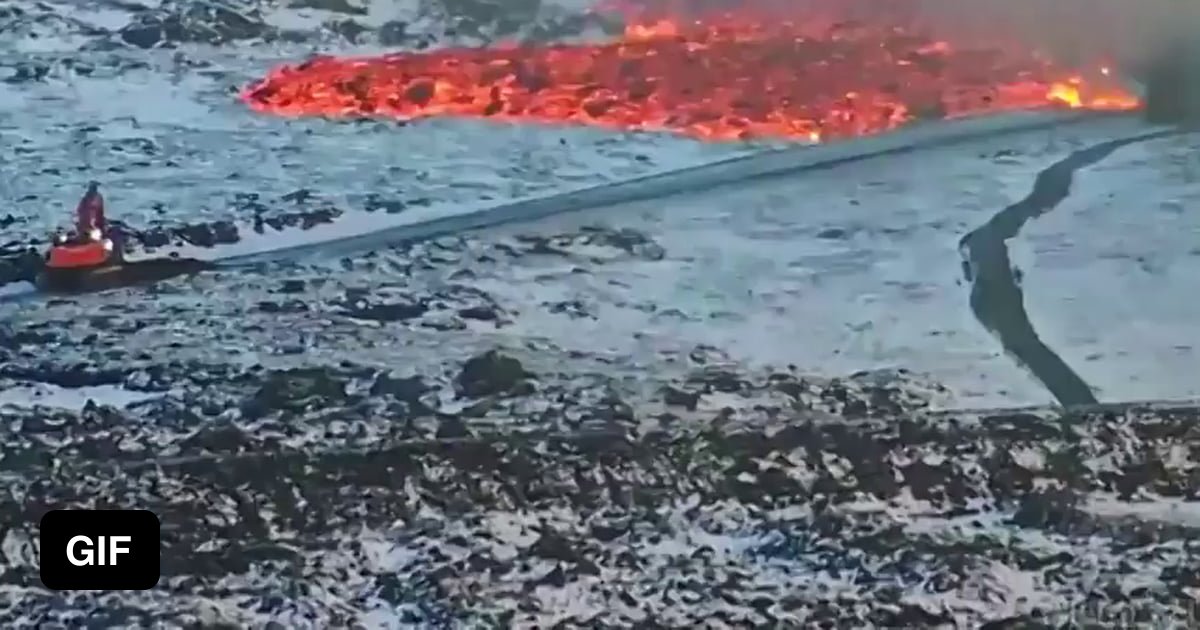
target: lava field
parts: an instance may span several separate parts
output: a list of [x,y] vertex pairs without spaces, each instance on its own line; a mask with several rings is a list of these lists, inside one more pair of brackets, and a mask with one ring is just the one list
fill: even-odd
[[[670,220],[660,199],[592,215],[503,226],[367,251],[321,256],[321,230],[393,228],[395,222],[753,153],[774,142],[834,141],[916,122],[1040,106],[1128,110],[1138,103],[1095,66],[1072,67],[998,43],[955,42],[906,19],[902,4],[878,20],[829,14],[783,22],[714,2],[637,11],[621,2],[581,11],[575,2],[451,2],[101,0],[97,2],[0,2],[0,191],[10,203],[0,214],[0,472],[0,624],[13,628],[921,628],[1178,627],[1196,619],[1200,437],[1198,406],[1160,402],[971,409],[965,387],[932,376],[932,365],[863,365],[857,340],[899,357],[925,336],[969,364],[1005,365],[1018,376],[996,388],[1052,390],[1003,336],[969,319],[970,272],[1021,293],[1020,269],[1008,261],[1006,218],[1032,219],[1068,197],[1074,171],[1116,152],[1096,138],[1140,121],[1038,132],[926,154],[891,172],[886,161],[810,175],[818,183],[689,197]],[[46,296],[17,289],[36,275],[45,234],[63,223],[85,181],[97,178],[136,255],[203,251],[216,261],[307,234],[313,256],[214,269],[152,284],[80,295]],[[50,592],[39,583],[37,522],[48,508],[149,508],[163,520],[162,581],[144,592]],[[1161,161],[1136,156],[1192,199],[1194,136],[1159,130]],[[951,252],[949,279],[896,280],[902,236],[933,233],[929,253]],[[949,332],[889,324],[948,315],[932,295],[952,294],[984,350]],[[861,310],[833,321],[822,294],[841,292]],[[809,359],[815,346],[831,346],[828,363]],[[338,52],[295,64],[313,50]]]
[[866,15],[869,3],[853,2],[794,17],[795,8],[782,15],[746,9],[673,13],[627,11],[623,34],[615,41],[595,44],[519,45],[473,49],[456,48],[355,58],[319,57],[297,65],[284,65],[243,93],[243,99],[257,111],[282,115],[386,116],[404,119],[450,115],[521,121],[586,123],[622,129],[674,130],[709,139],[742,139],[764,136],[818,141],[885,131],[916,120],[1047,106],[1129,109],[1138,106],[1137,98],[1106,78],[1108,67],[1065,68],[1024,50],[950,42],[888,15],[905,3],[871,11],[871,22],[851,17],[857,12]]

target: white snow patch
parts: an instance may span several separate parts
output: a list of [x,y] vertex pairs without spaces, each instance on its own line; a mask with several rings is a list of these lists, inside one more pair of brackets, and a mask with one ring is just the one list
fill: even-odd
[[532,528],[538,523],[535,517],[511,512],[491,512],[485,518],[487,529],[492,536],[493,542],[491,549],[493,555],[499,560],[510,560],[520,555],[522,551],[537,541],[539,534]]
[[1200,527],[1200,501],[1189,501],[1173,498],[1158,498],[1148,501],[1123,501],[1113,496],[1100,493],[1091,493],[1083,509],[1096,516],[1116,518],[1133,518],[1141,521],[1158,522],[1193,527]]
[[82,409],[90,399],[96,404],[120,407],[161,396],[163,394],[131,391],[115,385],[105,385],[67,388],[45,383],[11,384],[0,389],[0,407],[36,408],[45,407],[73,410]]
[[9,297],[15,297],[32,293],[37,290],[36,286],[29,282],[19,281],[0,285],[0,298]]
[[1045,589],[1036,573],[1018,570],[1001,562],[987,560],[987,566],[979,573],[972,575],[957,588],[935,593],[910,593],[904,599],[909,603],[919,606],[927,611],[948,611],[957,616],[970,618],[999,619],[1030,613],[1034,610],[1053,610],[1061,601]]
[[[208,120],[214,118],[206,105],[174,108],[174,99],[204,87],[163,85],[149,91],[163,94],[144,107],[186,118],[190,127],[260,135],[265,127],[282,127],[282,136],[266,135],[267,142],[278,143],[281,159],[263,164],[257,175],[278,181],[280,194],[302,187],[316,190],[346,212],[331,223],[307,229],[264,230],[260,235],[247,220],[235,222],[242,240],[210,249],[182,244],[160,248],[131,258],[171,255],[210,260],[320,243],[492,208],[512,200],[617,181],[655,171],[667,171],[758,151],[756,145],[714,144],[668,134],[644,133],[615,134],[606,130],[573,126],[548,127],[501,124],[485,121],[449,119],[427,120],[398,131],[390,127],[377,129],[316,120],[289,121],[246,115],[226,121],[241,121],[217,130]],[[225,218],[237,212],[226,207],[230,196],[204,198],[182,193],[203,183],[186,178],[225,179],[225,172],[201,169],[179,181],[181,198],[167,201],[172,210],[195,216],[196,205],[206,205],[205,213]],[[142,221],[126,214],[127,209],[163,200],[141,200],[143,190],[158,189],[158,182],[129,178],[110,181],[112,205],[120,204],[119,216],[136,225]],[[134,112],[138,125],[132,134],[116,111],[97,111],[95,115],[135,136],[166,139],[178,132],[173,124]],[[399,202],[424,197],[426,204],[411,203],[399,214],[363,211],[363,173],[387,199],[393,194]],[[105,88],[88,85],[88,100],[114,101],[118,87]],[[291,171],[307,164],[314,161],[305,181],[293,177]],[[395,177],[413,178],[403,189],[397,191]],[[239,151],[240,139],[232,139],[228,150]]]

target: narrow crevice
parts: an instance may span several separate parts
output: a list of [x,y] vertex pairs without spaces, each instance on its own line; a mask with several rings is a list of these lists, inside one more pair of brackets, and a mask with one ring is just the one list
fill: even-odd
[[1016,237],[1025,223],[1050,211],[1069,195],[1074,173],[1104,159],[1121,147],[1178,133],[1174,129],[1104,142],[1075,152],[1039,173],[1028,196],[994,215],[988,222],[965,236],[960,243],[967,279],[971,283],[970,304],[977,319],[1001,344],[1005,351],[1031,372],[1062,406],[1097,404],[1094,393],[1084,380],[1060,357],[1039,338],[1026,312],[1019,274],[1010,261],[1007,240]]

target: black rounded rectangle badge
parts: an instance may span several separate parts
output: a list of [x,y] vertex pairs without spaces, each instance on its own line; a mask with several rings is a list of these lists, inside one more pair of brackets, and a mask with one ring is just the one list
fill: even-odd
[[40,576],[44,587],[53,590],[146,590],[156,587],[160,577],[160,521],[154,513],[146,510],[54,510],[46,513],[40,521]]

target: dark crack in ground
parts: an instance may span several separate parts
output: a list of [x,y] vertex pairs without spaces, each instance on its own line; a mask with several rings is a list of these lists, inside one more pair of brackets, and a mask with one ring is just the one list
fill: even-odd
[[[1182,619],[1189,613],[1196,555],[1197,408],[1133,406],[1071,411],[935,412],[928,404],[943,388],[906,371],[863,372],[832,378],[791,368],[751,368],[731,361],[717,348],[696,347],[685,356],[614,357],[559,348],[512,329],[511,322],[531,316],[573,317],[550,304],[508,303],[471,286],[472,271],[503,264],[536,270],[562,260],[589,274],[631,260],[665,266],[663,247],[635,231],[592,226],[568,232],[444,238],[322,265],[288,265],[237,274],[213,274],[76,300],[10,305],[0,341],[0,378],[76,387],[114,384],[153,396],[124,408],[90,404],[80,411],[3,409],[0,474],[11,491],[0,503],[4,584],[0,619],[10,627],[71,625],[86,617],[93,627],[161,626],[418,627],[697,627],[715,620],[730,626],[909,627],[997,624],[1030,627],[1089,607],[1144,620]],[[154,509],[164,521],[163,580],[144,593],[52,593],[39,588],[35,526],[44,509],[68,506]]]
[[959,245],[964,251],[964,266],[968,282],[972,283],[970,303],[978,321],[996,337],[1006,351],[1031,372],[1051,393],[1058,402],[1065,406],[1093,404],[1097,401],[1091,389],[1073,369],[1039,338],[1026,311],[1020,283],[1020,272],[1011,262],[1006,241],[1017,236],[1024,224],[1053,209],[1069,195],[1073,174],[1080,169],[1099,162],[1121,147],[1178,133],[1172,130],[1155,132],[1106,142],[1076,151],[1039,173],[1028,196],[998,213],[985,224],[963,237]]
[[[0,622],[12,628],[96,627],[598,627],[1039,627],[1090,607],[1137,622],[1187,618],[1196,588],[1197,409],[1141,406],[1070,411],[933,412],[944,386],[906,370],[832,375],[741,364],[716,347],[615,353],[555,345],[537,332],[547,321],[574,326],[612,316],[600,301],[535,291],[554,272],[609,281],[606,270],[637,263],[669,276],[675,268],[660,238],[631,228],[594,225],[552,232],[513,227],[513,236],[457,235],[330,261],[262,265],[85,296],[0,304],[0,392],[33,385],[74,392],[107,387],[142,396],[127,407],[90,402],[81,409],[0,407],[0,476],[10,490],[0,501]],[[412,22],[373,23],[359,0],[303,0],[319,24],[307,29],[281,19],[280,2],[98,1],[93,6],[134,16],[112,25],[73,3],[0,2],[2,80],[42,100],[19,115],[0,110],[5,164],[37,164],[25,181],[2,181],[13,198],[0,257],[0,283],[23,277],[43,236],[73,202],[79,178],[101,171],[138,250],[150,254],[180,243],[210,249],[287,227],[313,227],[360,208],[378,220],[441,200],[469,204],[555,188],[547,173],[573,172],[564,181],[598,183],[601,166],[618,178],[657,168],[645,136],[541,141],[522,134],[488,136],[441,127],[343,126],[256,121],[241,128],[215,115],[194,126],[156,121],[146,109],[127,120],[63,96],[89,78],[146,80],[145,92],[192,88],[214,109],[247,74],[219,52],[223,44],[249,56],[257,44],[309,46],[332,41],[408,46],[584,34],[590,22],[541,1],[498,12],[491,2],[422,2]],[[54,593],[38,584],[36,523],[46,509],[73,505],[154,509],[164,521],[164,576],[157,589],[139,593]],[[530,289],[531,300],[480,281],[501,268]],[[316,169],[302,155],[325,155],[332,144],[362,153]],[[455,146],[461,135],[472,143],[440,166],[416,148]],[[668,314],[677,308],[669,295],[651,294],[629,307]],[[613,157],[602,166],[578,157],[585,144]],[[386,154],[396,144],[416,153],[409,162]],[[378,180],[359,180],[367,163],[378,167]],[[326,200],[311,190],[345,192]]]

